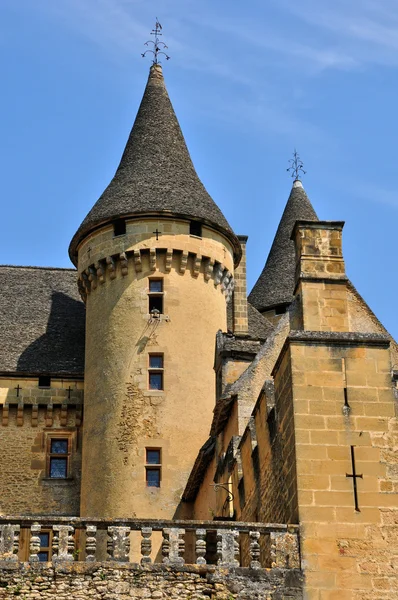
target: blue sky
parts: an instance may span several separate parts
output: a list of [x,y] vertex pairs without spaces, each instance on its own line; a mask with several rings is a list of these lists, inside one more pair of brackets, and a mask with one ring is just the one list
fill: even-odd
[[2,77],[0,163],[2,167],[2,226],[0,263],[70,266],[67,248],[73,233],[112,177],[133,122],[145,85],[150,61],[140,58],[156,15],[160,19],[172,59],[164,65],[166,84],[198,173],[237,233],[249,235],[248,276],[250,290],[262,268],[292,184],[285,168],[296,146],[308,170],[303,183],[320,219],[345,220],[344,249],[348,276],[386,327],[398,338],[396,312],[398,279],[395,273],[398,205],[396,140],[398,136],[397,98],[398,86],[398,0],[254,0],[233,3],[219,0],[2,0],[0,8],[0,63]]

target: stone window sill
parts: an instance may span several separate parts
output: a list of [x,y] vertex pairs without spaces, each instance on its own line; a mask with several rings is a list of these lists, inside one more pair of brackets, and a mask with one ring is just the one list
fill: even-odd
[[74,481],[74,477],[60,478],[44,477],[40,480],[47,483],[52,482],[50,483],[63,484],[67,484],[73,481]]

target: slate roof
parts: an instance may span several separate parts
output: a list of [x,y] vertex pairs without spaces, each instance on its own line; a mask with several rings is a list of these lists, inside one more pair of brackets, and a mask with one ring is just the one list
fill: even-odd
[[77,272],[73,269],[68,269],[10,266],[0,266],[0,287],[1,291],[0,304],[0,372],[12,373],[84,376],[85,307],[77,292]]
[[76,263],[76,249],[78,244],[90,231],[104,223],[126,216],[139,214],[179,216],[193,220],[197,219],[224,233],[231,242],[238,262],[241,255],[241,248],[238,240],[224,216],[204,187],[197,175],[192,162],[182,133],[167,92],[160,65],[152,65],[143,98],[121,160],[113,179],[84,220],[71,242],[69,252],[72,262]]
[[264,311],[280,304],[288,304],[293,300],[295,265],[295,252],[294,243],[290,238],[296,220],[319,220],[300,181],[295,181],[279,225],[264,268],[256,283],[250,293],[248,298],[251,304],[259,311]]
[[[248,333],[250,337],[254,339],[265,340],[272,331],[274,327],[270,321],[248,302]],[[233,303],[229,302],[227,305],[227,328],[231,333],[233,330]]]

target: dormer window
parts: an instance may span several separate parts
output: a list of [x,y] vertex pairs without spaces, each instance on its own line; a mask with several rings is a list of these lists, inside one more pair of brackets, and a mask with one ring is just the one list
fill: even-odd
[[123,235],[127,234],[126,233],[126,223],[125,219],[119,219],[113,222],[114,234],[115,237]]
[[196,221],[191,221],[190,224],[190,235],[198,237],[202,237],[202,225],[200,222]]

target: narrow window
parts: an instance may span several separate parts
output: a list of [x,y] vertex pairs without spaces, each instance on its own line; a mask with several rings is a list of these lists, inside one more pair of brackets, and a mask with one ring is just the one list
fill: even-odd
[[277,428],[276,417],[275,408],[273,407],[270,411],[267,418],[267,422],[269,431],[270,441],[272,444],[275,439],[277,432]]
[[42,375],[43,376],[39,376],[38,381],[38,387],[43,388],[49,388],[51,385],[51,377]]
[[51,560],[52,552],[52,533],[50,530],[46,531],[47,530],[43,530],[37,535],[40,539],[40,550],[38,553],[38,558],[40,562],[47,562]]
[[163,279],[149,279],[149,291],[148,295],[149,305],[148,309],[149,314],[156,316],[156,314],[163,314],[164,311],[163,306],[163,301],[164,297],[163,290]]
[[126,234],[126,221],[123,219],[119,219],[113,222],[114,233],[114,237],[119,236]]
[[48,464],[48,477],[56,479],[66,479],[68,476],[70,453],[70,440],[67,438],[50,438],[49,441]]
[[161,475],[161,450],[154,448],[146,448],[146,483],[148,487],[160,487]]
[[196,221],[191,221],[190,224],[190,235],[196,236],[198,237],[202,237],[202,225],[200,222]]
[[244,481],[243,476],[238,485],[239,500],[241,509],[244,507],[245,503],[245,492]]
[[148,370],[149,376],[149,390],[164,390],[164,382],[163,378],[164,372],[164,363],[163,354],[149,354],[149,366]]

